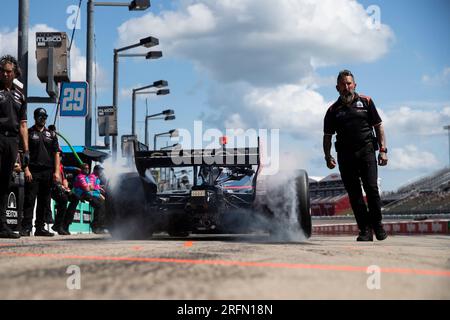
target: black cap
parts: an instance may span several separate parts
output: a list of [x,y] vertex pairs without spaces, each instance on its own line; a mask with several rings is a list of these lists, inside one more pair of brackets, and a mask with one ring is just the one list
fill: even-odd
[[37,118],[41,116],[45,116],[47,118],[48,116],[46,110],[43,108],[37,108],[34,112],[34,118]]

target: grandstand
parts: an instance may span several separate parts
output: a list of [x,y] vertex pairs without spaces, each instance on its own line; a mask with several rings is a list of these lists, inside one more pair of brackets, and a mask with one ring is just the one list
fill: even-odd
[[413,191],[425,191],[429,190],[431,191],[436,190],[440,190],[444,185],[448,185],[450,181],[450,168],[445,168],[440,170],[439,170],[432,174],[424,177],[412,183],[410,183],[404,186],[399,188],[397,192],[400,193],[407,193]]
[[397,192],[385,195],[382,195],[382,199],[385,204],[383,208],[383,214],[435,214],[450,213],[450,168],[443,168],[427,176],[421,178],[398,189]]
[[[384,215],[401,215],[418,214],[423,215],[442,214],[446,214],[450,213],[450,168],[443,168],[429,175],[418,179],[399,188],[396,192],[384,193],[381,196],[383,204],[382,210]],[[334,173],[324,178],[315,178],[311,177],[309,182],[311,202],[311,212],[312,216],[331,216],[352,214],[348,196],[339,174]]]
[[[399,188],[396,192],[384,193],[381,195],[383,206],[382,210],[384,215],[407,215],[411,214],[415,215],[450,214],[450,168],[444,168],[424,177],[418,179]],[[348,196],[339,174],[334,173],[324,178],[316,178],[310,177],[309,185],[311,201],[311,216],[331,216],[352,214]]]
[[311,203],[311,215],[316,216],[327,216],[342,215],[351,213],[351,210],[348,196],[340,176],[339,174],[334,173],[324,178],[314,178],[310,177],[309,184]]

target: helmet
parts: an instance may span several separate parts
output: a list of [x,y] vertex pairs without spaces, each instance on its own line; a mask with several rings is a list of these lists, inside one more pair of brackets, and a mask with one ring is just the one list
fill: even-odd
[[43,108],[37,108],[34,112],[34,118],[43,117],[47,118],[48,116],[46,110]]

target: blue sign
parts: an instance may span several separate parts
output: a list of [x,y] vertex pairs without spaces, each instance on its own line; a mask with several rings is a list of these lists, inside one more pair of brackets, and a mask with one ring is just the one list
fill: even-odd
[[87,106],[88,86],[88,82],[63,82],[61,88],[61,92],[59,100],[60,108],[60,116],[81,117],[86,117],[87,113]]

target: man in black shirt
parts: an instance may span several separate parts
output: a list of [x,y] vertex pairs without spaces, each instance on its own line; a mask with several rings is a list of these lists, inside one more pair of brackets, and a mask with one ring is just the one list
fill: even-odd
[[29,144],[30,152],[30,164],[25,170],[25,195],[24,214],[21,233],[22,236],[29,236],[31,232],[32,226],[33,213],[36,199],[37,197],[37,202],[35,226],[35,236],[53,236],[54,234],[45,230],[45,223],[46,213],[50,210],[51,198],[51,189],[53,182],[60,182],[60,169],[59,146],[56,134],[45,127],[47,116],[47,111],[43,108],[37,108],[34,112],[35,125],[28,129]]
[[25,98],[19,87],[14,84],[14,80],[22,75],[16,59],[8,54],[0,58],[0,238],[19,238],[20,236],[12,231],[7,225],[6,220],[6,209],[11,177],[17,157],[20,136],[22,141],[24,154],[22,162],[24,167],[28,165],[29,159],[27,121],[27,111]]
[[[331,155],[332,135],[337,134],[337,138],[335,144],[342,181],[348,193],[351,205],[360,231],[357,241],[373,241],[373,231],[378,240],[384,240],[387,235],[382,225],[381,202],[378,188],[377,163],[375,153],[379,148],[378,165],[385,166],[388,162],[384,131],[381,119],[371,98],[366,96],[360,95],[355,92],[356,85],[352,72],[343,69],[338,75],[336,88],[341,96],[328,110],[324,119],[324,129],[323,148],[328,169],[333,169],[336,165],[336,161]],[[368,209],[365,203],[361,187],[361,180],[367,197]],[[376,133],[376,139],[373,133],[374,128]]]

